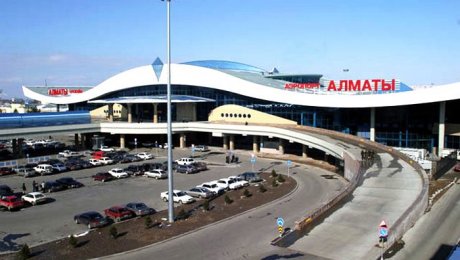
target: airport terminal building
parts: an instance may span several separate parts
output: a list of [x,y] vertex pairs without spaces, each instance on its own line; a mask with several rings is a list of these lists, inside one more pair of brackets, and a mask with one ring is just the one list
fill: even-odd
[[[329,80],[318,74],[282,74],[276,69],[269,71],[237,62],[207,60],[189,62],[171,65],[172,103],[172,120],[178,122],[207,121],[212,110],[223,105],[237,105],[294,121],[298,124],[334,130],[359,136],[391,146],[403,147],[424,148],[430,151],[439,151],[444,148],[460,149],[460,116],[456,109],[460,107],[460,82],[451,84],[436,86],[411,87],[396,79],[371,79],[351,80],[347,79]],[[42,87],[23,86],[24,95],[28,98],[51,104],[68,105],[69,109],[76,111],[89,110],[108,105],[109,120],[113,120],[113,106],[119,103],[126,111],[124,121],[133,122],[166,122],[166,100],[167,66],[158,58],[150,65],[138,67],[120,73],[93,87]],[[236,118],[243,122],[252,122],[251,115],[234,111],[226,111],[219,114],[222,121]]]

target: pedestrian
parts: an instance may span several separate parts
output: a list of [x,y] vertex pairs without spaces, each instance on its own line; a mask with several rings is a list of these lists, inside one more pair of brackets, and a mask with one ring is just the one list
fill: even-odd
[[26,194],[26,186],[24,182],[22,185],[23,194]]
[[36,192],[37,190],[37,184],[34,179],[32,183],[33,192]]
[[41,186],[41,191],[44,192],[45,187],[45,183],[46,182],[42,181]]

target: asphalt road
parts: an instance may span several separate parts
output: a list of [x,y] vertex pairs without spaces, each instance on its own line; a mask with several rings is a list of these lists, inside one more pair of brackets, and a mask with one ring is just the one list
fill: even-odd
[[444,259],[449,253],[452,247],[455,246],[460,238],[460,225],[457,223],[460,218],[460,185],[456,184],[435,203],[430,212],[426,214],[404,235],[402,239],[405,243],[403,248],[396,253],[391,259]]
[[285,221],[285,227],[293,227],[295,222],[300,216],[305,215],[307,211],[317,207],[344,188],[345,182],[341,179],[325,179],[320,175],[329,173],[316,168],[301,166],[293,169],[293,177],[298,181],[298,187],[292,194],[284,198],[223,221],[210,225],[198,231],[170,240],[152,245],[142,249],[107,257],[109,259],[221,259],[259,259],[263,257],[270,257],[271,251],[275,257],[280,254],[284,254],[301,257],[306,255],[271,246],[270,241],[275,238],[278,234],[276,221],[277,217],[283,217]]
[[[74,177],[85,185],[85,187],[48,194],[52,202],[12,212],[5,211],[0,213],[0,252],[17,250],[19,245],[26,243],[32,246],[41,243],[50,241],[70,235],[84,232],[88,229],[82,225],[76,225],[73,221],[73,215],[86,211],[93,210],[101,212],[106,208],[115,205],[119,205],[134,201],[141,201],[159,211],[167,208],[167,204],[160,200],[160,192],[167,190],[167,180],[146,179],[145,177],[132,177],[103,183],[93,181],[91,176],[97,172],[104,171],[117,167],[127,167],[129,164],[121,164],[90,169],[24,179],[19,176],[4,176],[0,178],[0,183],[9,185],[18,192],[24,181],[30,192],[33,180],[39,183],[43,180],[52,180],[66,176]],[[202,160],[215,164],[209,166],[210,170],[191,175],[174,174],[175,189],[187,189],[204,182],[238,174],[251,169],[252,166],[249,161],[249,152],[242,152],[237,154],[243,162],[237,165],[225,166],[224,161],[224,154],[217,152],[213,153],[195,153],[196,156],[203,155]],[[320,177],[317,170],[308,170],[304,167],[300,167],[293,170],[301,181],[300,191],[308,189],[309,193],[302,192],[295,205],[299,206],[292,214],[293,218],[287,217],[286,222],[292,224],[303,211],[313,207],[322,201],[337,188],[337,180],[327,180]],[[281,173],[285,168],[283,163],[277,163],[271,160],[257,159],[256,169],[269,169],[274,168]],[[267,209],[264,214],[272,214],[261,218],[272,219],[271,215],[289,215],[291,204],[287,205],[284,201],[279,207],[282,211]],[[190,156],[190,150],[174,149],[174,158]],[[275,230],[271,224],[265,241],[271,240]],[[155,161],[160,162],[166,160],[164,151],[160,151],[160,157],[149,162]],[[262,217],[257,214],[244,221],[254,221]]]

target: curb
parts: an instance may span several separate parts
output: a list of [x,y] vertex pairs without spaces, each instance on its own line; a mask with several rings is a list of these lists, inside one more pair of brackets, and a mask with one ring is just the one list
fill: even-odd
[[147,248],[151,247],[168,242],[175,239],[191,234],[199,231],[219,224],[229,220],[236,217],[249,213],[262,207],[267,206],[278,203],[279,201],[283,200],[291,195],[298,190],[299,184],[296,179],[296,185],[293,190],[281,197],[273,201],[245,211],[218,221],[209,224],[187,232],[149,245],[135,249],[115,254],[94,258],[92,259],[108,259],[115,256],[122,256],[136,251],[140,251]]

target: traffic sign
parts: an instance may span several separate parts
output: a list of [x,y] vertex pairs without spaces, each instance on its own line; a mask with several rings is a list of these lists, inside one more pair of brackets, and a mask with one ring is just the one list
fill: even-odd
[[278,226],[282,227],[283,225],[284,227],[284,219],[280,217],[278,219],[277,217],[277,222]]
[[280,226],[278,228],[279,233],[283,233],[283,228],[284,227]]
[[292,161],[290,160],[287,161],[287,166],[290,167],[291,167],[292,163]]
[[380,238],[384,238],[388,237],[388,228],[386,223],[382,219],[382,221],[379,226],[379,236]]
[[251,158],[251,163],[254,164],[256,163],[256,158],[254,157]]

